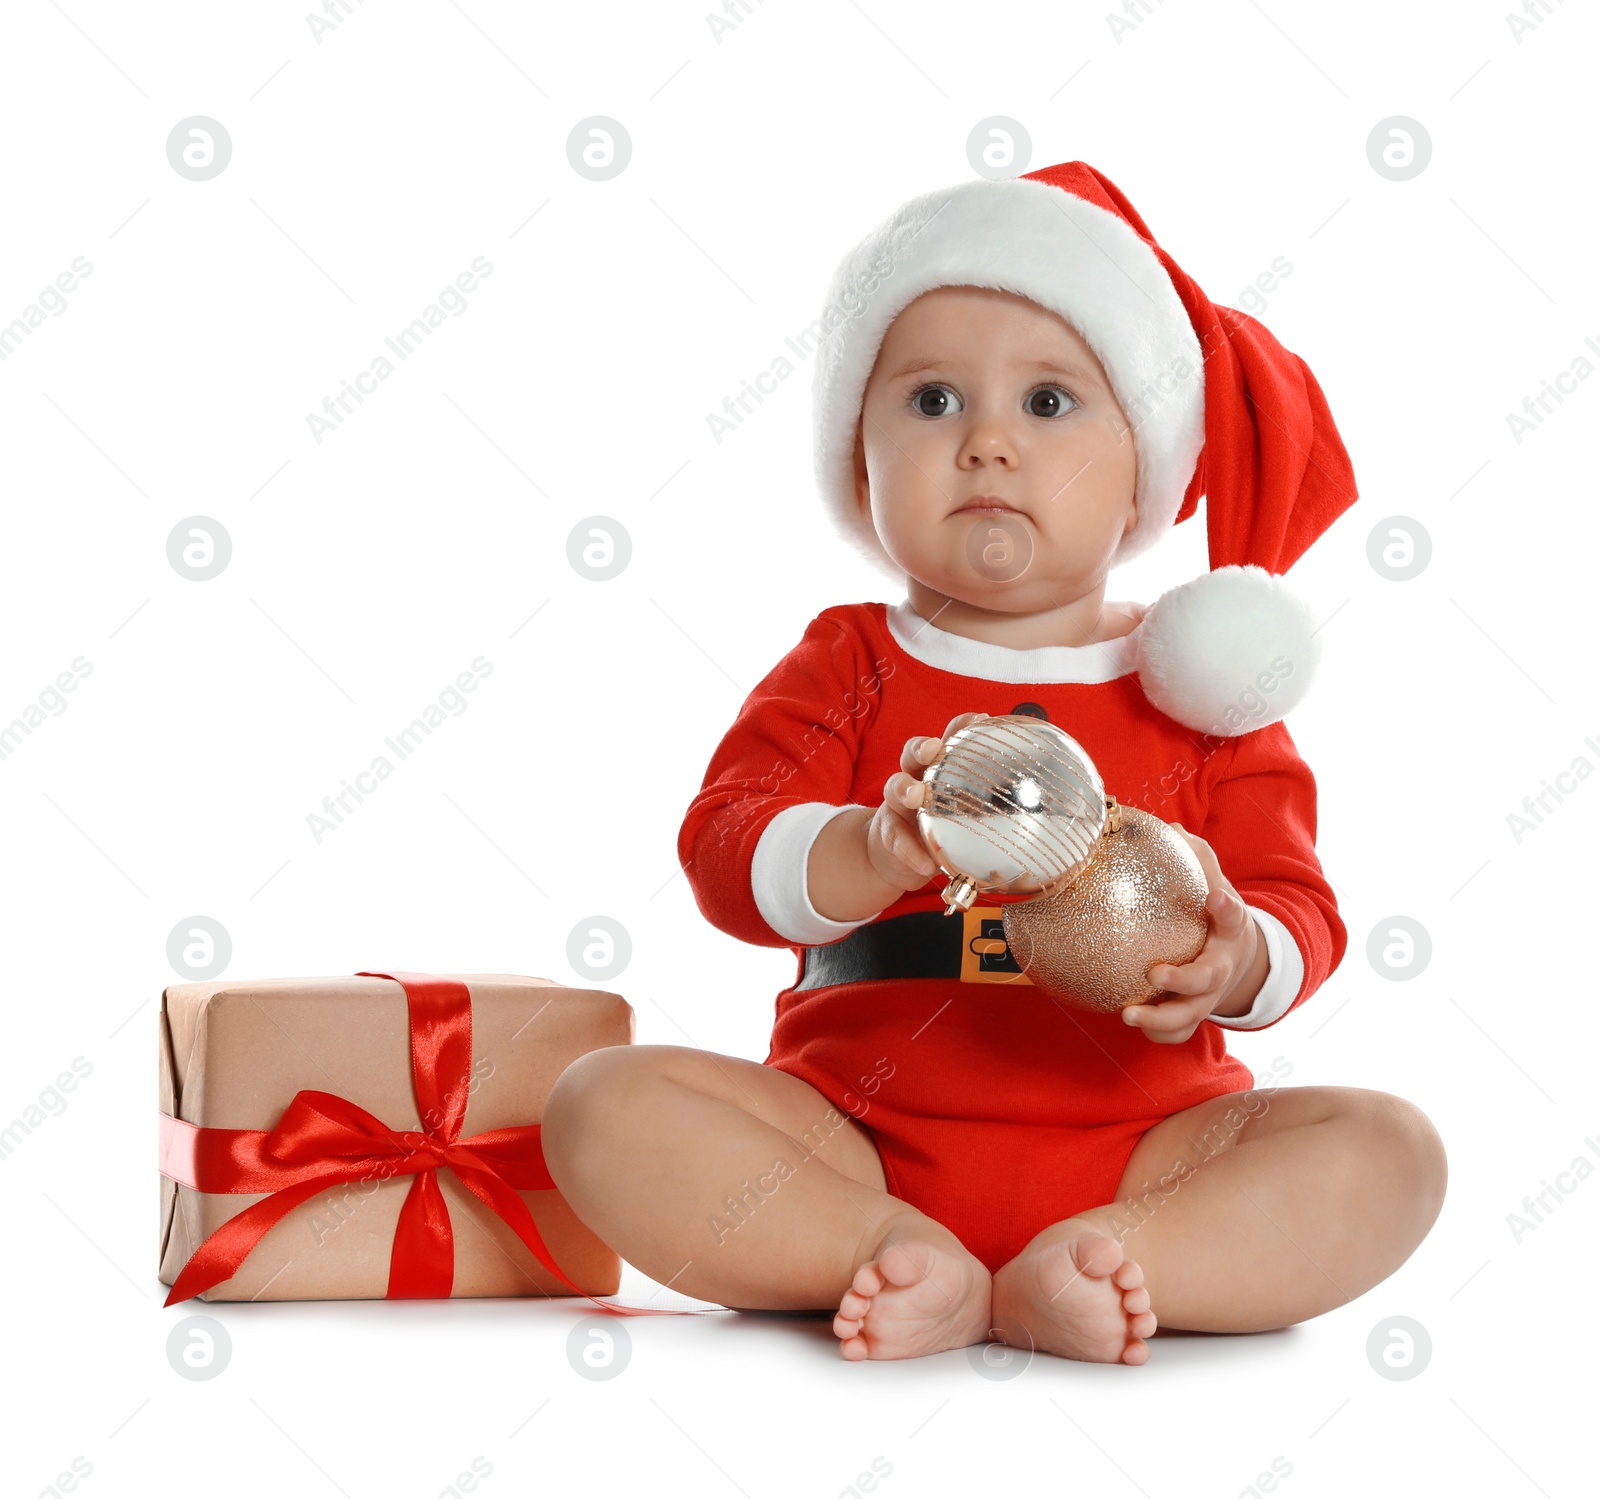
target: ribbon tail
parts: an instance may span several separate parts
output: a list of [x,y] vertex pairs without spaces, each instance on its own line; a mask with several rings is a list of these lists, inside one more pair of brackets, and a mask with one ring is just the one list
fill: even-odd
[[295,1207],[333,1186],[353,1178],[357,1172],[341,1170],[284,1188],[239,1213],[215,1230],[190,1257],[176,1278],[163,1306],[170,1306],[193,1297],[231,1278],[262,1237]]
[[522,1198],[492,1171],[455,1158],[449,1165],[462,1183],[512,1228],[519,1238],[545,1268],[575,1293],[584,1297],[603,1310],[614,1313],[646,1315],[676,1315],[674,1309],[621,1307],[599,1299],[582,1290],[558,1266],[545,1243],[532,1216]]
[[434,1169],[417,1173],[401,1210],[393,1241],[387,1297],[395,1299],[447,1298],[452,1294],[454,1269],[453,1235],[447,1208]]

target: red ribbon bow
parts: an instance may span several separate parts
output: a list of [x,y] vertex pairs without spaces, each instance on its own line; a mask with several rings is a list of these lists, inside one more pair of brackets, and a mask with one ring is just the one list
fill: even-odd
[[317,1090],[298,1091],[271,1131],[202,1128],[164,1114],[161,1118],[161,1174],[199,1192],[271,1194],[222,1225],[202,1243],[178,1274],[164,1305],[184,1301],[232,1277],[261,1238],[296,1206],[339,1184],[411,1175],[414,1179],[396,1224],[387,1298],[449,1297],[454,1280],[453,1232],[436,1173],[444,1166],[511,1227],[547,1271],[606,1311],[667,1313],[670,1309],[620,1307],[587,1295],[557,1266],[517,1190],[554,1190],[542,1153],[540,1125],[516,1126],[459,1139],[467,1108],[471,1061],[471,1000],[466,984],[425,974],[364,972],[358,975],[392,979],[403,987],[408,1001],[414,1091],[422,1130],[394,1130],[349,1100]]

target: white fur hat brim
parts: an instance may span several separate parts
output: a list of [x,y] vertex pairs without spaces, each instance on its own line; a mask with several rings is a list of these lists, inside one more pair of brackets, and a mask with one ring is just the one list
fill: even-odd
[[1023,177],[996,181],[977,179],[922,195],[902,205],[844,258],[832,278],[820,323],[821,336],[813,378],[815,475],[825,503],[840,529],[866,558],[897,579],[903,579],[855,499],[854,444],[865,388],[888,327],[901,310],[924,292],[946,285],[971,285],[1023,295],[1060,316],[1074,328],[1098,357],[1136,437],[1136,524],[1124,537],[1113,560],[1124,563],[1154,545],[1175,521],[1204,443],[1204,370],[1199,339],[1166,270],[1148,243],[1123,218],[1056,186]]

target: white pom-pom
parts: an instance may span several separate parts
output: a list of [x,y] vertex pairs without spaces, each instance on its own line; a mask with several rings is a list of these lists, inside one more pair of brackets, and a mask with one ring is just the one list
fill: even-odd
[[1320,643],[1310,608],[1285,580],[1256,565],[1227,565],[1165,592],[1150,607],[1143,618],[1136,660],[1142,688],[1152,705],[1184,726],[1209,735],[1235,737],[1283,719],[1306,696],[1320,660]]

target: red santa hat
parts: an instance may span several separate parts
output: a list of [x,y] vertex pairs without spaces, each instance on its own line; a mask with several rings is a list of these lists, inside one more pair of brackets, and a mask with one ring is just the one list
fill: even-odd
[[[1096,169],[1076,160],[1003,181],[977,179],[915,197],[895,211],[842,260],[830,285],[813,385],[816,477],[834,520],[867,559],[902,579],[854,495],[854,447],[865,387],[890,322],[918,295],[947,284],[993,288],[1023,295],[1067,320],[1096,354],[1133,429],[1136,455],[1135,524],[1122,539],[1113,562],[1129,561],[1194,512],[1205,493],[1210,573],[1165,592],[1144,615],[1137,656],[1141,686],[1157,708],[1198,732],[1233,736],[1275,722],[1302,700],[1317,667],[1320,644],[1309,608],[1280,576],[1357,497],[1351,466],[1321,390],[1306,364],[1245,312],[1216,306],[1157,243],[1124,195]],[[1266,694],[1256,680],[1265,671],[1276,681]]]

